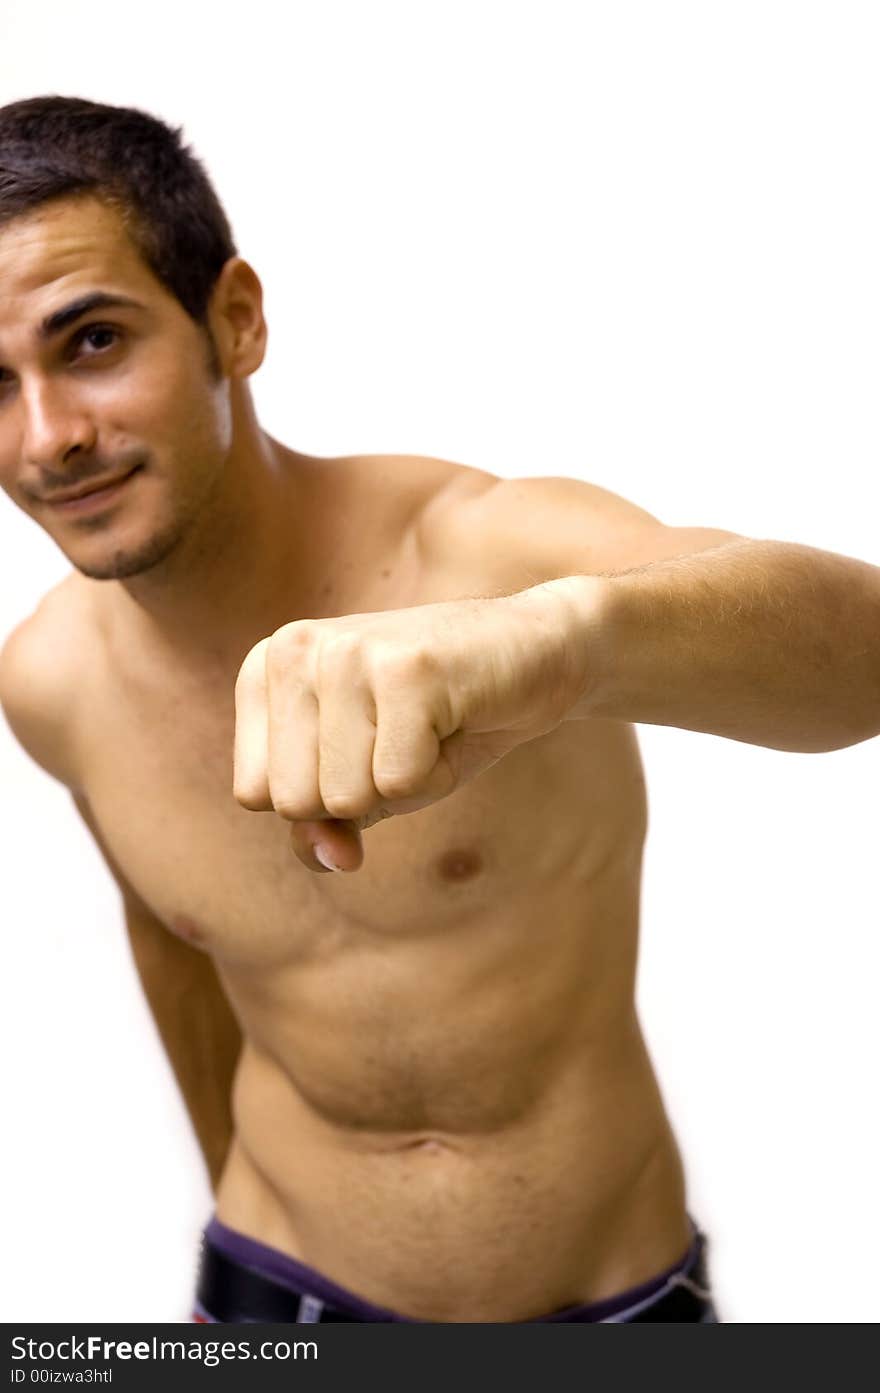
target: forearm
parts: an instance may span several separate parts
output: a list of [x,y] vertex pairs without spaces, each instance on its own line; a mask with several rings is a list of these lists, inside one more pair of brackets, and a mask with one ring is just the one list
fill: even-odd
[[190,991],[179,1002],[182,1016],[154,1008],[154,1015],[204,1159],[212,1190],[216,1190],[226,1160],[233,1134],[231,1100],[233,1079],[241,1048],[241,1034],[221,991],[212,965],[206,961],[204,979],[192,985]]
[[241,1044],[240,1030],[222,990],[212,961],[204,954],[178,941],[135,906],[126,904],[126,919],[136,967],[163,1045],[172,1068],[206,1164],[212,1187],[216,1188],[232,1137],[231,1088]]
[[139,979],[188,1112],[205,1161],[212,1187],[216,1188],[232,1136],[231,1087],[241,1045],[241,1033],[209,956],[173,936],[131,887],[105,841],[85,794],[78,792],[73,794],[75,805],[94,838],[120,890],[128,936]]
[[812,752],[842,748],[880,733],[880,569],[865,562],[796,544],[771,541],[745,541],[603,577],[569,578],[567,582],[572,634],[583,653],[582,684],[569,718],[596,716],[692,729],[781,750]]

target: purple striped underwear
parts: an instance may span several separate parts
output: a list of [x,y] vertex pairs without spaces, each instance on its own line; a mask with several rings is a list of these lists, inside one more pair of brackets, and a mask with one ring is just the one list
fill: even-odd
[[[366,1301],[295,1258],[232,1229],[213,1217],[204,1230],[193,1320],[203,1323],[275,1322],[310,1323],[331,1321],[422,1323]],[[599,1322],[682,1321],[718,1323],[706,1272],[706,1237],[691,1219],[692,1239],[683,1257],[662,1273],[617,1295],[589,1304],[565,1308],[536,1319],[540,1322]]]

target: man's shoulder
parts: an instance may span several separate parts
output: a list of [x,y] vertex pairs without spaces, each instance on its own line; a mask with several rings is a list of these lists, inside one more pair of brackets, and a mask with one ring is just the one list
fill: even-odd
[[20,622],[0,647],[0,705],[13,732],[25,750],[48,772],[73,788],[77,781],[73,755],[73,736],[76,706],[77,677],[87,659],[89,645],[83,642],[86,603],[82,578],[74,573],[48,592],[30,615]]
[[605,487],[577,477],[560,475],[519,477],[497,476],[486,471],[457,467],[429,499],[424,511],[422,531],[425,550],[435,558],[447,558],[463,568],[472,557],[486,573],[487,586],[495,580],[502,589],[537,583],[570,570],[597,571],[614,566],[637,532],[659,525],[653,515]]
[[421,562],[434,577],[447,572],[449,541],[456,553],[455,539],[449,536],[452,520],[458,518],[466,504],[493,488],[500,478],[485,470],[436,456],[396,453],[352,455],[339,462],[348,473],[337,493],[360,502],[363,518],[371,517],[376,535],[385,538],[385,546],[414,541]]
[[499,481],[499,477],[487,471],[440,457],[410,454],[369,454],[354,457],[345,462],[354,465],[358,474],[369,489],[380,491],[383,496],[383,506],[396,505],[411,518],[430,529],[447,508],[483,492]]
[[[571,475],[507,476],[447,460],[423,456],[360,456],[359,469],[371,470],[374,487],[394,514],[394,530],[402,518],[417,539],[419,554],[428,572],[443,586],[472,588],[482,593],[506,593],[566,574],[600,574],[630,567],[687,549],[693,539],[678,529],[667,529],[652,513],[602,484]],[[737,535],[713,530],[704,533],[718,542]]]

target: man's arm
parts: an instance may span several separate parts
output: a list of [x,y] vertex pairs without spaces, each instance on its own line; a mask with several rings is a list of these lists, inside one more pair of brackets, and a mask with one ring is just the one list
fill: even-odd
[[863,561],[798,544],[751,539],[716,529],[668,527],[643,510],[604,489],[571,478],[500,480],[456,508],[454,496],[446,512],[446,541],[465,549],[470,535],[487,555],[501,557],[509,589],[526,590],[557,577],[569,578],[547,589],[548,596],[567,598],[568,641],[581,668],[581,690],[568,719],[596,716],[686,728],[787,751],[821,752],[845,747],[880,733],[880,569]]
[[233,1135],[231,1091],[241,1046],[241,1031],[221,987],[211,959],[174,938],[140,902],[124,901],[125,919],[133,956],[143,989],[190,1118],[208,1173],[212,1190],[217,1188]]
[[[94,836],[121,891],[129,937],[140,980],[179,1085],[206,1162],[212,1185],[216,1185],[231,1137],[230,1090],[240,1044],[240,1031],[208,957],[173,937],[134,892],[105,847],[83,794],[74,793],[76,804]],[[47,772],[74,791],[82,782],[72,731],[75,707],[76,665],[82,655],[74,652],[63,612],[53,613],[59,602],[50,596],[35,614],[16,629],[0,651],[0,703],[14,734],[28,754]]]
[[97,843],[121,891],[126,927],[139,978],[209,1171],[212,1188],[216,1190],[232,1137],[231,1090],[241,1045],[241,1033],[209,956],[174,937],[126,882],[103,841],[85,797],[75,793],[74,802]]
[[211,959],[175,939],[142,905],[125,902],[125,923],[139,978],[188,1113],[209,1174],[211,1190],[217,1188],[233,1135],[233,1118],[230,1103],[233,1080],[241,1046],[241,1031],[225,997]]
[[258,642],[245,657],[237,679],[233,796],[247,810],[274,811],[290,823],[294,853],[312,871],[357,870],[364,860],[360,832],[385,817],[414,812],[446,797],[520,745],[573,718],[595,716],[678,726],[781,749],[809,752],[841,748],[880,733],[880,570],[865,563],[795,544],[755,541],[713,529],[669,528],[619,497],[570,479],[500,481],[448,503],[441,521],[436,503],[428,508],[420,543],[463,582],[469,576],[491,594],[388,611],[290,622]]
[[575,578],[558,584],[572,593],[572,641],[584,644],[584,691],[568,718],[599,716],[691,729],[780,750],[826,753],[880,734],[880,569],[855,559],[796,544],[747,540],[602,577],[602,589],[597,595],[594,578]]

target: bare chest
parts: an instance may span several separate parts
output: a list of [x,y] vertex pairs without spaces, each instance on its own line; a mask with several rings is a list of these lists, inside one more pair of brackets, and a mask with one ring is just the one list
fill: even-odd
[[[169,931],[212,955],[249,1038],[268,1057],[284,1061],[284,1078],[315,1111],[346,1126],[454,1129],[518,1115],[541,1090],[547,1070],[587,1015],[586,998],[605,1004],[629,991],[640,847],[646,819],[642,771],[633,728],[612,721],[570,722],[515,749],[479,777],[428,808],[379,823],[364,834],[365,864],[354,874],[318,875],[304,868],[291,850],[289,825],[274,812],[248,812],[233,799],[234,680],[202,683],[140,663],[137,682],[104,663],[79,708],[85,792],[108,851],[129,884]],[[412,605],[479,589],[479,577],[402,580],[396,575],[384,596],[363,588],[333,597],[336,614]],[[455,1015],[453,1035],[443,1025]]]
[[[572,722],[517,748],[475,780],[431,807],[375,825],[364,834],[365,863],[355,874],[317,875],[304,868],[291,850],[288,824],[275,813],[246,811],[233,798],[234,680],[198,684],[171,670],[141,668],[138,681],[127,680],[111,661],[95,680],[81,728],[89,803],[109,849],[129,883],[168,928],[233,967],[293,966],[340,955],[356,945],[437,936],[453,922],[477,925],[530,913],[534,887],[560,882],[573,866],[581,883],[623,842],[641,841],[645,818],[642,770],[632,727],[609,721]],[[318,588],[308,611],[317,617],[412,606],[479,592],[488,580],[481,570],[467,574],[462,565],[425,565],[410,537],[393,546],[341,546],[338,554],[349,557],[330,588]]]
[[357,942],[432,935],[451,923],[516,910],[534,885],[554,879],[575,861],[583,866],[604,860],[616,841],[638,832],[642,815],[641,767],[630,730],[609,722],[573,723],[516,750],[476,780],[434,806],[374,826],[364,834],[365,861],[352,875],[318,876],[304,868],[291,851],[288,824],[276,814],[243,810],[232,795],[233,703],[231,693],[201,704],[170,682],[145,705],[117,694],[95,709],[88,740],[88,799],[107,846],[126,879],[168,929],[232,965],[263,967],[325,958]]

